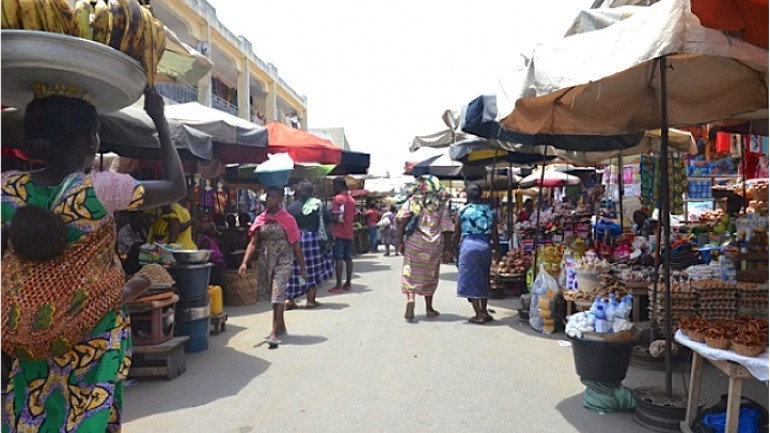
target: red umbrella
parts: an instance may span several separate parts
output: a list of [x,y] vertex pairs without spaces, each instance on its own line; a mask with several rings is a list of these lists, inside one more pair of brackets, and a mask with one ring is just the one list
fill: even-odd
[[293,160],[298,163],[339,164],[341,159],[342,149],[336,146],[330,141],[304,131],[287,126],[277,122],[271,122],[266,125],[268,132],[268,144],[267,151],[272,154],[279,153],[288,153]]
[[768,48],[768,0],[691,0],[691,10],[700,19],[702,26],[732,32],[743,32],[743,38],[748,42],[761,47]]

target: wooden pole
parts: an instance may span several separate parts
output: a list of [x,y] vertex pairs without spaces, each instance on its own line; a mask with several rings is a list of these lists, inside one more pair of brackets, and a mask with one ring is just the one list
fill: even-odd
[[618,176],[619,196],[619,206],[620,218],[621,234],[624,233],[624,219],[623,204],[624,190],[623,167],[623,157],[622,152],[618,154],[619,172]]
[[671,257],[670,201],[670,182],[668,170],[669,165],[668,156],[669,135],[668,133],[667,90],[666,76],[668,65],[667,59],[664,55],[659,62],[660,73],[661,111],[661,150],[660,154],[661,160],[661,202],[662,242],[666,247],[663,257],[663,270],[665,293],[665,324],[664,328],[665,336],[665,391],[668,398],[672,397],[672,369],[671,362],[672,328],[670,262]]
[[543,164],[541,168],[541,172],[540,183],[538,191],[538,203],[536,219],[536,224],[534,240],[533,275],[535,278],[539,270],[537,261],[538,257],[538,247],[540,224],[540,216],[542,208],[542,194],[545,172],[546,165],[547,161],[547,147],[544,154]]

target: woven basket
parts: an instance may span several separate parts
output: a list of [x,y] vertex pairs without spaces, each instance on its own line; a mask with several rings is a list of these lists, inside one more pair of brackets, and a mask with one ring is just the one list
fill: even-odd
[[692,329],[691,329],[687,331],[687,333],[688,337],[693,341],[703,343],[705,343],[705,337],[704,332],[698,330]]
[[756,357],[765,351],[765,346],[749,346],[738,344],[733,341],[731,347],[733,351],[742,356],[751,357]]
[[705,337],[705,341],[708,346],[712,348],[726,350],[730,349],[732,343],[730,339],[726,338],[717,339]]
[[251,305],[257,303],[256,273],[254,269],[248,269],[244,277],[239,276],[237,270],[226,270],[222,272],[222,286],[224,301],[227,305],[238,306]]

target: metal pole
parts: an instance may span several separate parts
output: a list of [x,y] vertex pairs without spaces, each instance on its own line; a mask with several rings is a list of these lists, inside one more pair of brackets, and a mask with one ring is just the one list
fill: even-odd
[[513,214],[512,216],[513,208],[513,193],[512,188],[513,184],[512,177],[512,163],[509,162],[508,173],[508,186],[507,197],[508,201],[507,205],[506,228],[506,236],[509,242],[512,236],[513,226]]
[[546,163],[547,163],[547,148],[545,148],[544,155],[543,164],[541,168],[541,176],[540,183],[538,191],[538,203],[536,219],[536,224],[534,240],[533,276],[536,277],[539,270],[537,261],[538,257],[538,247],[539,235],[538,237],[540,226],[540,216],[542,208],[542,191],[543,187]]
[[623,157],[622,152],[618,155],[619,171],[618,177],[619,193],[619,205],[620,219],[621,233],[624,233],[623,220],[624,215],[623,208],[624,185],[623,172]]
[[671,252],[670,225],[670,191],[668,167],[668,147],[669,143],[668,126],[666,73],[668,65],[666,57],[662,56],[659,61],[660,75],[661,131],[661,170],[662,174],[661,191],[661,219],[663,223],[662,231],[663,235],[662,244],[667,246],[663,256],[663,268],[665,295],[665,389],[667,397],[672,397],[672,380],[671,353],[672,337],[671,333],[672,327],[670,265]]

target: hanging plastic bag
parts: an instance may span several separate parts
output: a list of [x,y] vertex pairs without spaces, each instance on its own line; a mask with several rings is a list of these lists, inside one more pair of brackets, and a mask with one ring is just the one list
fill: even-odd
[[543,333],[551,333],[555,331],[556,313],[556,299],[559,293],[559,289],[558,282],[546,271],[541,263],[540,269],[531,288],[532,300],[530,306],[530,326],[537,331]]

